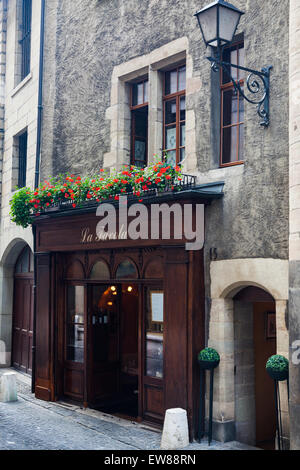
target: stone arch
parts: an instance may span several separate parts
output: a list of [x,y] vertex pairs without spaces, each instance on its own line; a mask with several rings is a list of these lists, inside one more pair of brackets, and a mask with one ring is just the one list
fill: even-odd
[[[216,438],[224,441],[236,438],[236,430],[235,375],[235,316],[237,307],[241,308],[240,314],[242,314],[242,302],[238,307],[235,298],[242,290],[248,287],[255,287],[261,289],[273,298],[275,303],[277,339],[277,353],[288,357],[288,336],[286,316],[288,293],[288,264],[285,260],[259,259],[241,259],[239,260],[228,260],[212,262],[210,267],[211,279],[211,300],[209,320],[208,345],[218,350],[221,357],[220,365],[215,376],[214,414]],[[282,404],[283,412],[287,417],[288,409],[287,399]]]
[[2,256],[1,257],[0,266],[7,266],[5,267],[11,266],[15,267],[14,266],[21,252],[27,244],[32,250],[32,248],[28,242],[21,238],[14,238],[14,239],[10,241],[3,252]]
[[[1,359],[0,366],[11,366],[12,339],[12,327],[13,307],[14,285],[14,274],[15,264],[18,258],[25,246],[29,246],[32,250],[32,242],[28,243],[24,238],[16,237],[9,242],[3,250],[0,262],[0,311],[1,333],[0,341],[3,341],[5,345],[5,355],[1,353]],[[3,363],[3,358],[6,361]]]
[[227,260],[211,262],[211,298],[232,298],[242,288],[250,285],[255,286],[267,291],[276,300],[288,300],[288,264],[287,260],[264,259],[237,259],[233,260]]

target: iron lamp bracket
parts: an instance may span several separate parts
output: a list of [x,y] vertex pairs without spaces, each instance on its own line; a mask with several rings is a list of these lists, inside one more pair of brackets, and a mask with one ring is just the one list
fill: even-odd
[[[211,67],[214,72],[218,72],[222,68],[227,73],[231,80],[236,91],[240,93],[246,101],[257,106],[257,112],[261,119],[260,125],[264,127],[268,127],[270,123],[269,96],[270,88],[270,72],[273,66],[267,66],[258,71],[226,62],[222,61],[217,57],[206,57],[211,63]],[[247,89],[252,95],[256,95],[256,98],[251,99],[250,96],[246,95],[240,83],[232,77],[231,70],[233,68],[238,69],[247,73],[246,85]]]

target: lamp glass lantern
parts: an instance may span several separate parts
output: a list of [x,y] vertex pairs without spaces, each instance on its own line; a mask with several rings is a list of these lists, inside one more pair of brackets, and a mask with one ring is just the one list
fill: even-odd
[[208,5],[194,15],[198,18],[199,26],[201,30],[205,44],[214,47],[218,48],[226,44],[231,43],[236,31],[241,17],[244,13],[233,5],[223,0],[218,0]]

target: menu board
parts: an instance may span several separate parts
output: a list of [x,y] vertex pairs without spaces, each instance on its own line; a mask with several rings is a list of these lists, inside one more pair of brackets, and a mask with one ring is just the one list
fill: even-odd
[[164,300],[164,296],[163,292],[155,291],[151,293],[151,302],[152,318],[152,322],[155,323],[163,323],[163,314],[164,308],[163,309]]

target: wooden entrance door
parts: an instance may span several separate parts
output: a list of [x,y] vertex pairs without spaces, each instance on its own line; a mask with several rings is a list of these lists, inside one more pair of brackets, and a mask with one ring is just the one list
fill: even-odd
[[114,284],[116,285],[90,285],[88,297],[88,356],[87,375],[89,404],[104,411],[147,420],[162,422],[164,411],[164,295],[162,286],[154,284],[143,287],[133,283]]
[[26,247],[22,252],[16,264],[15,273],[14,290],[13,313],[12,344],[12,366],[28,374],[32,374],[32,348],[33,326],[33,257],[30,248]]
[[88,323],[87,346],[87,378],[88,402],[91,406],[112,405],[117,398],[120,391],[120,348],[119,344],[120,340],[119,334],[120,330],[119,320],[120,314],[120,291],[116,285],[105,285],[88,285]]
[[271,356],[276,354],[276,338],[275,315],[275,302],[262,302],[260,303],[254,303],[253,315],[254,325],[254,345],[255,367],[255,384],[256,406],[256,442],[257,446],[267,449],[275,449],[276,424],[274,389],[274,385],[273,381],[267,373],[265,367],[267,361]]

